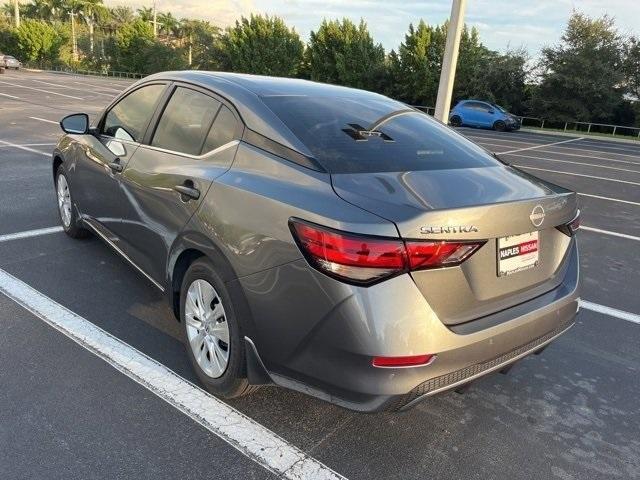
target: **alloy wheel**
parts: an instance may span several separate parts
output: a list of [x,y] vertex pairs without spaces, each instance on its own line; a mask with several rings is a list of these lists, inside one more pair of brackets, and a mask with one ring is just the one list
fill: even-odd
[[62,222],[65,228],[69,228],[71,224],[72,212],[72,205],[69,187],[65,176],[61,174],[58,176],[57,187],[57,196],[58,206]]
[[218,378],[223,375],[227,367],[230,349],[229,330],[225,310],[220,297],[214,287],[207,280],[198,279],[191,283],[187,292],[185,306],[185,318],[188,341],[196,362],[205,374],[212,378]]

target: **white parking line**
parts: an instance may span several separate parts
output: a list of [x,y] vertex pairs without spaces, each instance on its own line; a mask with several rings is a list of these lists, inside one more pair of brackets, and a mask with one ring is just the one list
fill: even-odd
[[[554,162],[571,164],[587,166],[597,168],[601,168],[640,174],[640,170],[636,170],[626,169],[618,167],[581,162],[544,157],[537,157],[529,155],[523,155],[515,153],[506,153],[506,155],[523,158],[531,159]],[[640,162],[635,164],[640,167]],[[502,154],[502,152],[495,152],[498,154]]]
[[572,176],[576,176],[608,181],[633,185],[640,186],[640,183],[623,180],[607,178],[608,177],[603,177],[581,174],[570,172],[560,171],[527,166],[514,164],[513,166],[524,169],[536,170],[568,175]]
[[83,98],[64,94],[59,93],[28,86],[13,83],[2,81],[0,81],[0,83],[6,84],[9,85],[20,88],[28,89],[54,95],[56,95],[73,99],[80,100],[84,100]]
[[29,147],[16,144],[2,140],[0,140],[0,144],[3,145],[14,148],[38,154],[49,157],[51,155],[50,151],[49,153],[34,149]]
[[[603,160],[610,162],[622,163],[626,164],[635,165],[640,165],[640,161],[623,160],[606,157],[595,156],[591,155],[569,153],[557,151],[562,148],[559,148],[555,150],[539,150],[538,153],[547,153],[555,155],[571,156],[572,157],[585,158]],[[499,147],[503,148],[508,146],[491,143],[483,142],[475,142],[478,144],[484,146]],[[495,154],[500,154],[519,155],[514,153],[508,153],[505,151],[501,151],[493,150]],[[543,158],[541,157],[535,157],[531,156],[525,158]],[[570,148],[563,148],[563,150],[570,150]],[[607,153],[606,151],[601,153]]]
[[[57,145],[54,143],[31,143],[27,144],[21,144],[18,146],[25,147],[44,146],[52,146]],[[0,148],[14,148],[13,146],[7,145],[0,145]]]
[[106,86],[102,86],[94,84],[75,81],[73,83],[85,86],[88,86],[105,90],[109,90],[115,92],[115,93],[119,93],[124,90],[124,88],[120,90]]
[[593,198],[609,201],[610,201],[629,204],[637,206],[640,206],[640,202],[635,202],[627,200],[619,199],[612,198],[598,195],[582,193],[577,193],[578,195]]
[[617,318],[628,321],[633,323],[640,324],[640,315],[628,312],[611,307],[609,307],[598,304],[583,300],[580,300],[580,307],[589,310],[600,313]]
[[[476,139],[488,140],[506,143],[527,144],[535,146],[539,145],[545,147],[554,144],[540,144],[532,141],[530,142],[504,139],[495,137],[494,136],[488,137],[484,136],[468,135],[467,138],[480,144],[496,146],[509,147],[509,145],[505,145],[479,141]],[[556,150],[574,151],[615,155],[640,159],[640,155],[636,154],[622,153],[612,152],[614,151],[597,150],[567,146],[559,146]],[[590,144],[579,143],[578,146],[590,146]],[[588,156],[583,154],[571,154],[575,156]],[[617,148],[602,145],[601,148]],[[594,157],[591,158],[600,158],[611,159],[608,157]],[[556,151],[548,151],[548,153],[560,153]],[[632,150],[627,149],[619,149],[628,152]],[[591,145],[595,147],[600,147],[599,145]],[[562,153],[565,155],[570,155],[567,153]],[[581,140],[576,138],[574,141]]]
[[[548,150],[540,150],[539,153],[551,153],[549,154],[568,156],[582,158],[588,158],[598,160],[604,160],[610,162],[622,163],[626,164],[635,165],[640,165],[640,161],[640,157],[633,157],[638,159],[639,161],[627,160],[623,160],[615,158],[590,155],[572,153],[557,151],[561,149],[554,150],[556,151]],[[568,148],[563,150],[570,150]],[[615,155],[620,155],[619,153]]]
[[600,229],[593,227],[584,226],[580,226],[580,229],[583,230],[603,234],[617,237],[636,241],[640,241],[640,237],[621,233]]
[[45,119],[38,117],[29,116],[28,118],[36,120],[43,122],[59,125],[59,122],[46,119]]
[[60,226],[55,226],[53,227],[48,227],[44,228],[25,231],[9,234],[0,235],[0,242],[4,242],[14,240],[27,238],[44,235],[55,233],[63,231],[63,228]]
[[20,99],[20,97],[15,96],[7,94],[1,93],[0,92],[0,96],[7,97],[13,99],[21,100]]
[[547,144],[536,145],[529,147],[511,150],[509,151],[501,152],[499,153],[506,154],[513,153],[521,151],[531,150],[535,149],[548,147],[577,141],[582,139],[582,137],[578,138],[574,138]]
[[[78,87],[74,87],[47,82],[40,80],[34,80],[34,82],[36,82],[56,87],[70,89],[78,91],[78,90],[85,91],[86,91],[86,88],[82,89]],[[95,92],[94,90],[93,94],[101,95],[106,96],[112,97],[115,95],[101,92]]]
[[299,480],[313,479],[320,480],[347,480],[340,475],[258,423],[181,377],[165,366],[64,307],[0,268],[0,291],[52,327],[56,329],[124,374],[231,445],[252,460],[283,478]]

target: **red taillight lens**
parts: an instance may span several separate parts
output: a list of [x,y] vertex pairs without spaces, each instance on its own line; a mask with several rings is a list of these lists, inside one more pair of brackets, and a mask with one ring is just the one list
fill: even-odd
[[382,279],[408,271],[457,265],[473,254],[484,243],[480,242],[422,242],[418,241],[404,242],[400,239],[392,239],[341,232],[298,220],[290,220],[290,226],[294,237],[308,261],[319,270],[332,276],[358,284],[372,284]]
[[406,269],[406,258],[403,241],[399,240],[376,238],[344,233],[292,220],[291,227],[294,235],[307,259],[315,266],[321,270],[332,275],[362,283],[368,283]]
[[570,223],[569,221],[568,226],[571,232],[574,233],[580,228],[580,211],[579,209],[576,216]]
[[374,357],[371,364],[376,367],[405,367],[426,365],[430,363],[435,359],[435,355],[429,354],[422,355],[409,356],[395,357]]
[[556,227],[558,229],[562,232],[569,236],[574,235],[576,231],[580,228],[580,210],[578,210],[576,216],[569,222]]
[[473,254],[483,243],[461,242],[449,242],[445,241],[435,242],[412,242],[406,243],[410,266],[412,270],[415,270],[448,266],[457,265]]

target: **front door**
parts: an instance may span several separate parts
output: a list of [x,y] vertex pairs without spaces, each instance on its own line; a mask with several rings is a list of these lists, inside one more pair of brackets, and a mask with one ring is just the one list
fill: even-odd
[[82,214],[85,220],[116,244],[120,241],[117,235],[121,219],[126,213],[128,202],[121,187],[120,177],[138,148],[166,85],[162,84],[153,84],[137,89],[123,98],[108,111],[100,123],[96,136],[86,136],[86,141],[83,145],[84,153],[75,166],[75,175],[78,180],[74,185],[77,189],[78,202],[82,207]]

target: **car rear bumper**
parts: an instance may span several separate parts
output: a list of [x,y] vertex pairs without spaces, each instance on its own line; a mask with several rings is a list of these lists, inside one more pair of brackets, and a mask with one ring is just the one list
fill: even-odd
[[[572,241],[563,282],[553,290],[507,310],[459,325],[445,326],[433,312],[408,275],[398,277],[366,289],[343,285],[295,262],[286,266],[287,272],[279,271],[280,278],[298,277],[288,283],[285,306],[279,317],[268,319],[256,317],[257,331],[252,339],[272,381],[279,385],[306,393],[350,409],[366,412],[409,408],[427,397],[459,386],[503,368],[544,347],[572,326],[578,309],[579,289],[577,248]],[[438,355],[434,362],[424,366],[403,368],[375,368],[371,362],[373,356],[419,355],[427,353]],[[254,317],[257,310],[267,312],[264,295],[256,299],[254,287],[244,279],[244,286]],[[266,287],[272,301],[281,287],[262,278],[259,284],[263,292]],[[291,301],[291,296],[301,292],[315,292],[302,300]],[[265,320],[269,322],[270,332],[263,331]],[[297,291],[297,284],[305,287]]]

